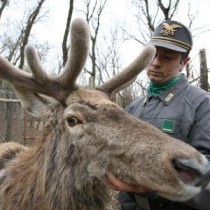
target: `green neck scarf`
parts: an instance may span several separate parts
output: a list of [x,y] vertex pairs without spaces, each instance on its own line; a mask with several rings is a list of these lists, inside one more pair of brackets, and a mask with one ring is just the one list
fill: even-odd
[[170,87],[178,81],[184,76],[184,74],[180,74],[180,75],[167,82],[160,84],[156,84],[150,81],[149,86],[149,93],[154,96],[158,96],[164,91]]

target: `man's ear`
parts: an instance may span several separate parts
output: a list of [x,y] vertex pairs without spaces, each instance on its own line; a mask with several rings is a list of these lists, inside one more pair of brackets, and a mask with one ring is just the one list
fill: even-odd
[[182,71],[188,62],[189,62],[190,58],[188,55],[187,57],[182,60],[181,64],[180,73]]
[[186,58],[184,58],[182,62],[184,66],[189,62],[190,58],[188,55]]

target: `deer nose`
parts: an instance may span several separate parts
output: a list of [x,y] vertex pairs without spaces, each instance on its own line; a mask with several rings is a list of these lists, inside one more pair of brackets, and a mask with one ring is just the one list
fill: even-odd
[[174,159],[172,162],[175,169],[178,173],[180,178],[184,183],[189,184],[196,186],[201,186],[202,188],[202,189],[206,187],[210,181],[210,163],[209,163],[206,165],[205,165],[198,163],[198,161],[194,159]]

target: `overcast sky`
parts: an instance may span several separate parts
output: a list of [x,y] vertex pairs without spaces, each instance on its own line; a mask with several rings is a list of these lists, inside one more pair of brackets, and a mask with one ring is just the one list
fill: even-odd
[[[59,1],[51,0],[47,0],[44,5],[44,6],[49,8],[48,18],[45,18],[42,24],[37,24],[33,31],[35,36],[37,40],[47,40],[52,45],[60,50],[61,50],[61,44],[65,27],[68,8],[69,0],[63,0]],[[207,53],[208,68],[210,67],[210,21],[208,17],[210,9],[210,0],[190,0],[191,6],[191,13],[194,14],[198,13],[195,20],[194,20],[192,32],[194,36],[194,44],[191,56],[192,59],[198,59],[198,54],[199,50],[205,48]],[[132,29],[133,16],[131,6],[131,0],[107,0],[107,4],[102,16],[100,37],[101,36],[111,29],[112,24],[122,25],[126,25]],[[131,40],[124,43],[124,48],[123,46],[121,50],[123,59],[123,64],[127,65],[129,63],[137,56],[142,47],[132,40]],[[177,15],[176,14],[176,19],[184,24],[190,24],[186,17],[188,0],[181,0],[181,5]],[[14,6],[14,12],[11,13],[11,18],[16,18],[16,16],[21,15],[21,10],[25,7],[20,0],[19,5],[21,2],[21,9],[17,10],[17,6]],[[75,0],[75,8],[79,9],[82,4],[82,0]],[[209,31],[204,33],[200,33],[202,26],[209,30]],[[75,13],[74,17],[82,16],[81,13]]]
[[[207,52],[207,59],[209,64],[210,62],[210,21],[208,17],[210,9],[210,0],[191,0],[191,13],[194,14],[198,13],[194,21],[192,31],[194,38],[194,44],[191,56],[193,60],[198,55],[199,49],[205,48]],[[122,24],[132,25],[132,19],[133,15],[130,6],[131,5],[128,0],[108,0],[103,16],[101,27],[105,27],[107,31],[112,24],[118,23],[119,25]],[[61,20],[65,20],[67,14],[68,4],[69,1],[67,0],[60,1],[59,4],[53,0],[49,0],[48,2],[50,6],[50,12],[55,16],[51,20],[51,28],[56,34],[54,38],[62,40],[62,33],[64,30],[65,22],[60,22]],[[187,10],[188,6],[188,0],[181,0],[181,5],[178,14],[176,15],[176,19],[184,24],[190,24],[186,17]],[[137,54],[141,47],[141,46],[137,47],[136,43],[131,41],[125,44],[125,48],[124,52],[126,57],[128,56],[133,57]],[[81,0],[75,0],[76,8],[78,8],[81,4]],[[202,26],[209,30],[208,32],[202,33],[201,34],[201,30]],[[80,14],[76,14],[77,17]],[[130,48],[132,50],[126,50]],[[124,62],[127,63],[127,61]]]

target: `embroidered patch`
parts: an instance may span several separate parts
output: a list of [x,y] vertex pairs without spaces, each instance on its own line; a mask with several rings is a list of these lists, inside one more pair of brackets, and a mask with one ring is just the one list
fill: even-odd
[[174,133],[174,122],[172,120],[164,119],[162,125],[162,131],[166,133]]
[[173,36],[175,34],[176,30],[176,29],[181,28],[182,28],[182,26],[177,24],[174,24],[170,25],[167,23],[163,23],[163,27],[164,29],[160,32],[165,36]]

